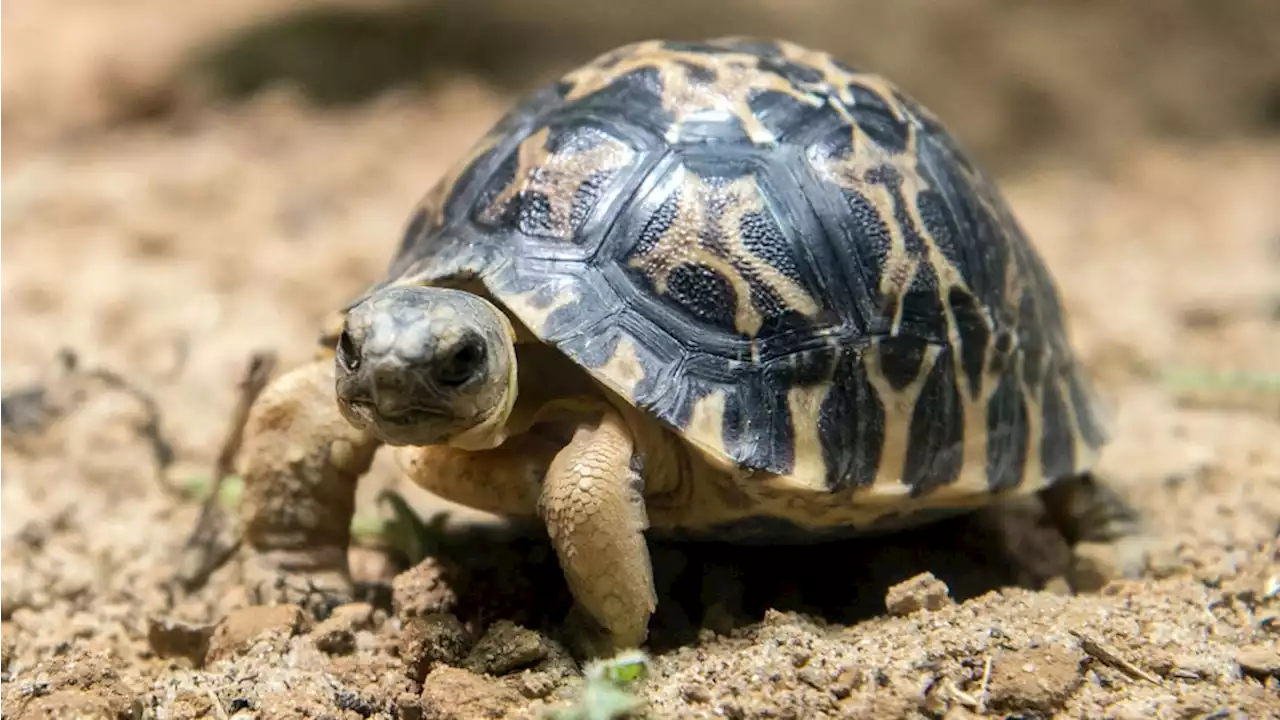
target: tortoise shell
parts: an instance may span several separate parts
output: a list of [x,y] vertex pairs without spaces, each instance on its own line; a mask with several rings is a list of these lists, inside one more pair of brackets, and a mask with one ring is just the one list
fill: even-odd
[[520,101],[430,192],[414,213],[385,281],[377,285],[477,283],[537,335],[586,369],[603,385],[674,430],[713,463],[743,478],[834,494],[865,491],[917,498],[943,488],[968,498],[1035,486],[1088,469],[1107,436],[1091,390],[1067,342],[1058,290],[997,189],[931,114],[882,77],[859,72],[824,53],[781,41],[728,38],[697,42],[651,41],[620,47]]

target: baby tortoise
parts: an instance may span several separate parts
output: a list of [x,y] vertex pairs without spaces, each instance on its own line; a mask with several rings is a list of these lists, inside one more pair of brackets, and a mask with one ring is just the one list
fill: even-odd
[[380,443],[399,447],[405,472],[425,490],[484,511],[544,522],[577,605],[605,631],[606,648],[642,644],[656,601],[644,533],[749,543],[789,543],[899,529],[1037,492],[1071,540],[1118,552],[1114,567],[1127,576],[1140,570],[1145,546],[1134,510],[1090,473],[1108,433],[1088,381],[1068,344],[1058,290],[998,191],[931,114],[882,77],[857,72],[829,55],[787,42],[724,37],[703,42],[648,41],[617,48],[523,99],[434,187],[414,213],[385,279],[340,313],[324,342],[326,357],[276,379],[252,409],[244,451],[246,545],[257,568],[277,578],[343,591],[354,487]]

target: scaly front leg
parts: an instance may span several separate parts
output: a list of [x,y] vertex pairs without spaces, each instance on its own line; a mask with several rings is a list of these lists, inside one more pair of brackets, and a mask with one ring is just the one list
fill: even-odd
[[240,508],[246,585],[259,602],[295,602],[315,609],[343,602],[352,595],[347,559],[357,480],[368,470],[379,443],[343,418],[335,401],[333,360],[318,360],[277,378],[266,388],[250,410],[239,464],[245,490]]
[[632,471],[633,437],[618,414],[611,409],[577,425],[569,442],[554,458],[543,483],[538,505],[570,588],[578,604],[610,635],[604,647],[594,648],[600,654],[638,646],[646,639],[649,620],[657,605],[648,550],[643,533],[647,525],[640,478]]

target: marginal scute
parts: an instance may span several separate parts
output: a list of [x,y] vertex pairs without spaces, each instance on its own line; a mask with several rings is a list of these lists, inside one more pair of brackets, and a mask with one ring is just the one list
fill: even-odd
[[987,484],[993,492],[1001,492],[1018,486],[1025,476],[1029,451],[1029,439],[1028,409],[1015,376],[1011,373],[1005,373],[999,380],[987,404],[986,417],[986,464]]
[[960,478],[964,465],[965,424],[964,409],[954,370],[955,356],[949,347],[939,352],[922,385],[911,413],[907,448],[902,480],[916,496],[956,483]]
[[880,372],[893,391],[900,391],[918,379],[928,346],[927,342],[915,337],[893,335],[877,339],[874,347],[878,355],[877,359]]
[[991,335],[989,320],[973,296],[958,286],[953,286],[948,293],[947,309],[953,320],[960,353],[960,367],[966,380],[968,393],[971,398],[979,397],[983,391],[984,375],[983,371],[987,363],[988,346]]
[[823,492],[828,488],[829,474],[821,442],[821,413],[827,397],[833,386],[830,381],[816,384],[792,387],[787,393],[787,402],[794,435],[795,466],[786,479],[795,486],[813,492]]
[[628,337],[622,337],[617,344],[613,354],[607,362],[596,370],[599,375],[608,379],[615,390],[621,392],[624,397],[634,397],[636,387],[645,378],[645,370],[633,339]]
[[1071,472],[1075,465],[1075,451],[1069,406],[1057,383],[1050,379],[1041,386],[1041,414],[1043,425],[1040,456],[1043,475],[1049,478],[1062,476]]
[[725,391],[716,389],[694,402],[688,423],[683,429],[685,438],[696,448],[702,452],[706,458],[714,464],[728,467],[727,459],[728,455],[724,439],[724,424],[726,400]]
[[914,379],[903,387],[897,388],[890,381],[881,363],[878,353],[865,353],[864,365],[868,380],[878,396],[884,409],[884,436],[882,456],[877,484],[881,482],[896,484],[902,483],[906,472],[913,415],[926,381],[930,376],[943,348],[936,345],[926,345],[920,369]]

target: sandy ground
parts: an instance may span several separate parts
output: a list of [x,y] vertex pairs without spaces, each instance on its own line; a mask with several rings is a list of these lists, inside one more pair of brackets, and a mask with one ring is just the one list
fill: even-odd
[[[932,67],[883,52],[999,167],[1010,200],[1059,280],[1070,313],[1072,338],[1114,407],[1117,435],[1102,468],[1145,512],[1160,541],[1147,577],[1074,597],[1060,590],[1065,547],[1033,514],[991,513],[899,537],[801,551],[654,546],[663,600],[653,628],[653,676],[638,687],[652,717],[893,717],[1280,718],[1280,204],[1280,139],[1257,131],[1280,71],[1230,73],[1233,43],[1200,38],[1182,77],[1233,77],[1234,83],[1191,83],[1185,95],[1128,100],[1066,112],[1056,133],[1013,132],[984,108],[969,111]],[[111,368],[154,397],[175,459],[164,475],[171,484],[209,475],[249,353],[269,348],[287,365],[307,359],[321,317],[379,275],[413,201],[510,102],[512,91],[483,68],[434,75],[428,92],[386,91],[354,103],[320,106],[299,89],[275,89],[235,102],[214,102],[174,86],[172,69],[185,46],[291,4],[245,0],[177,22],[152,2],[122,0],[110,16],[100,3],[5,4],[3,210],[3,383],[6,391],[53,379],[58,349],[73,347],[86,365]],[[8,717],[533,717],[578,695],[583,680],[555,638],[567,594],[544,542],[482,533],[453,538],[436,557],[394,577],[394,560],[375,550],[355,550],[355,565],[371,584],[367,599],[321,622],[286,607],[251,607],[229,566],[192,594],[173,589],[176,554],[200,513],[197,503],[169,492],[138,429],[144,408],[129,394],[95,390],[49,431],[25,438],[6,428],[3,462],[3,713]],[[1084,65],[1079,76],[1040,74],[1053,108],[1069,108],[1100,71]],[[381,458],[361,491],[361,512],[376,515],[376,490],[400,486],[389,458]],[[1203,133],[1191,109],[1216,102],[1221,129]],[[1173,115],[1190,132],[1158,134],[1143,117]],[[1098,139],[1098,118],[1119,118],[1116,138]],[[1115,83],[1140,83],[1140,58]],[[438,506],[411,488],[401,488],[422,509]],[[1198,25],[1174,16],[1169,33]],[[131,43],[168,27],[163,41]]]

